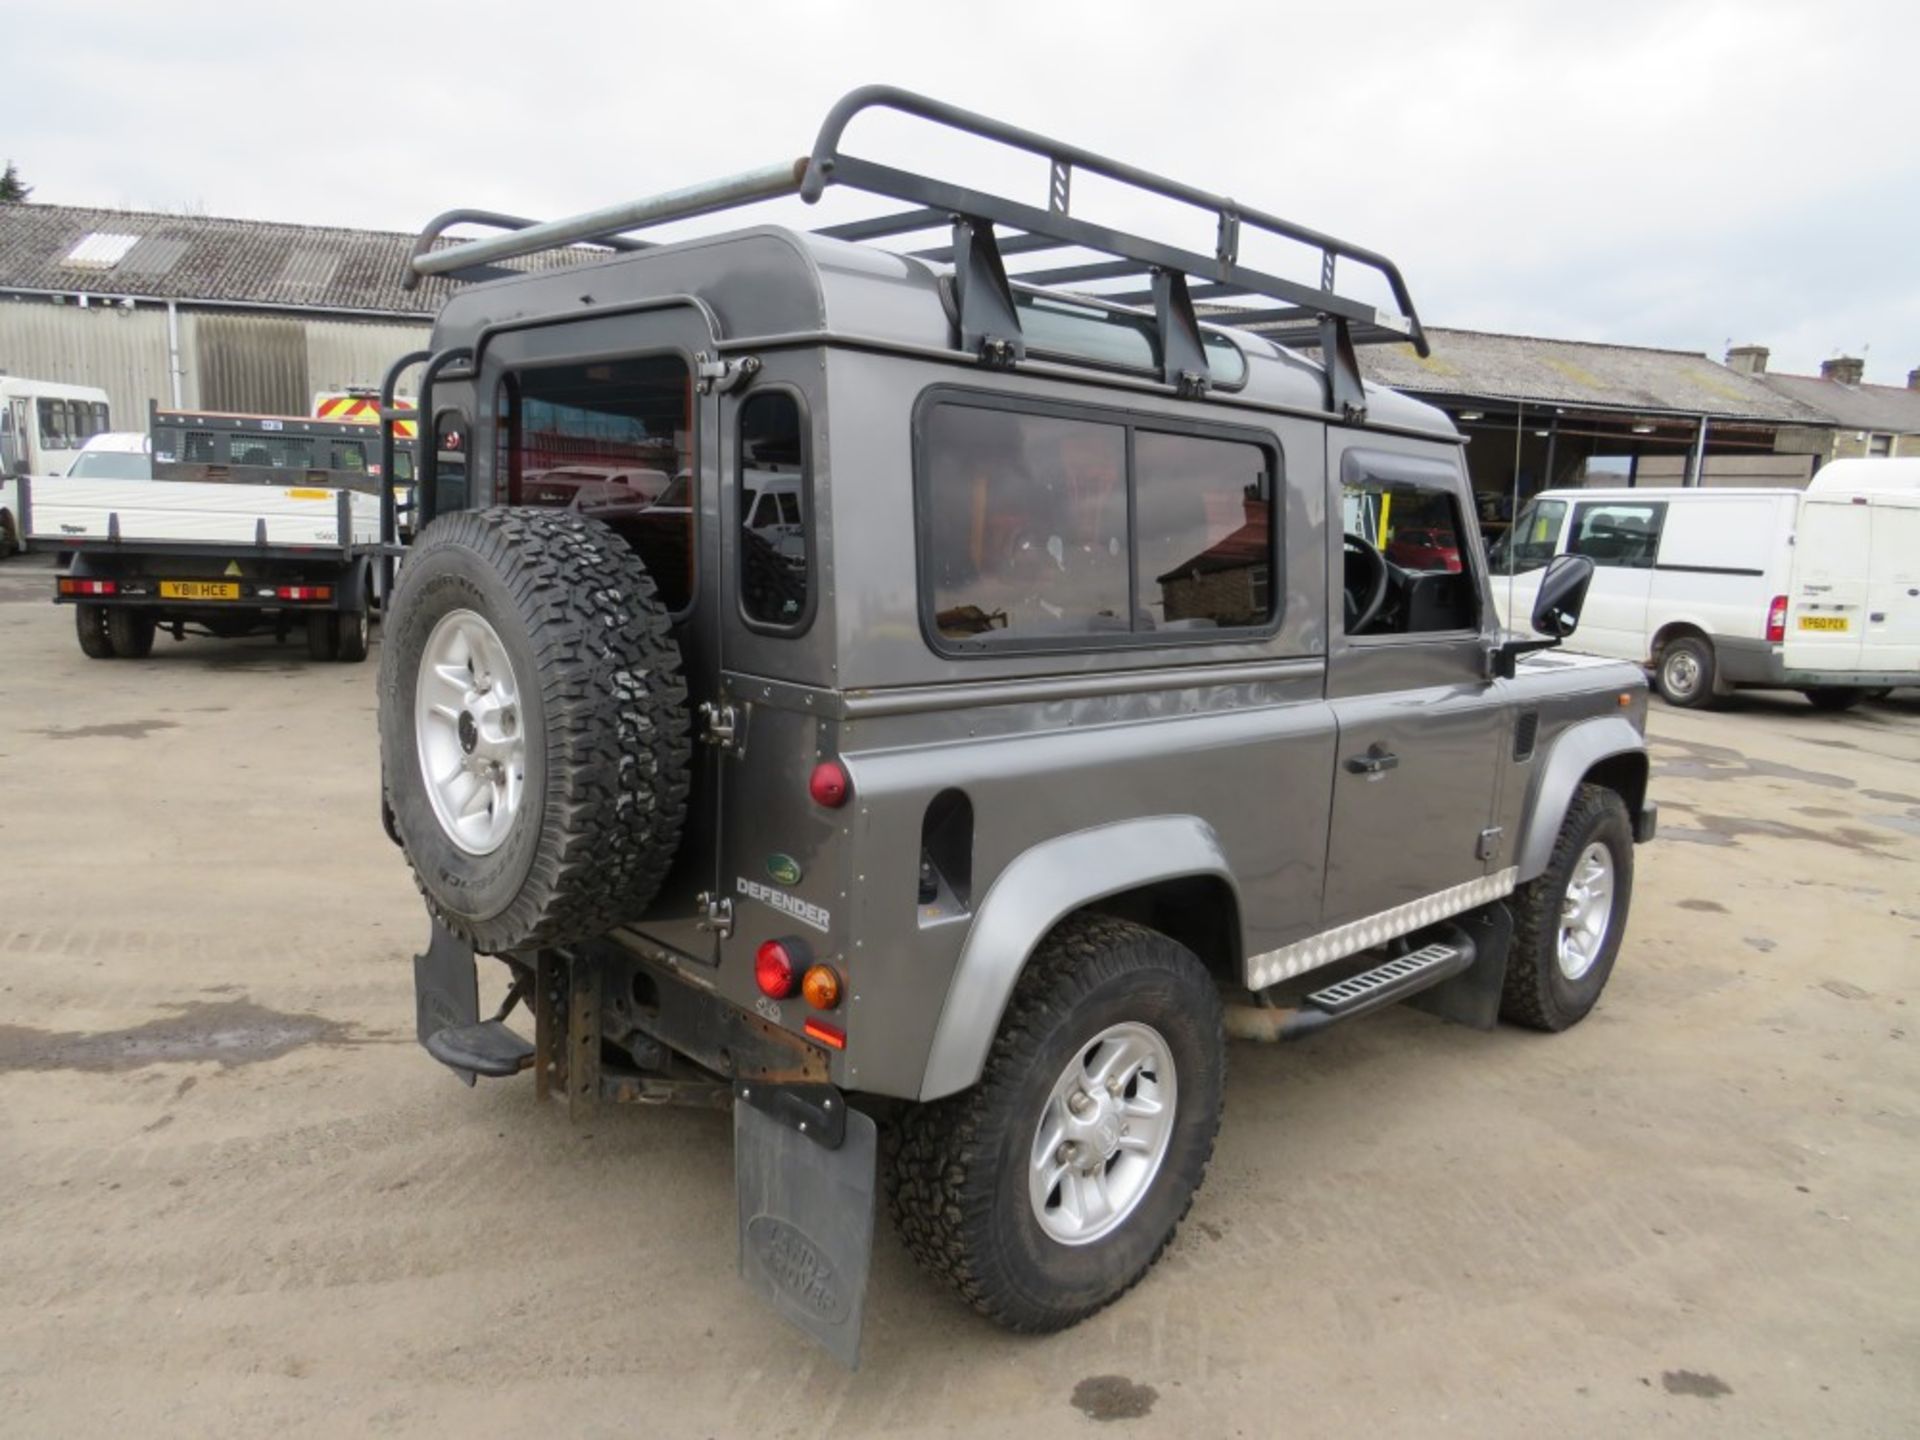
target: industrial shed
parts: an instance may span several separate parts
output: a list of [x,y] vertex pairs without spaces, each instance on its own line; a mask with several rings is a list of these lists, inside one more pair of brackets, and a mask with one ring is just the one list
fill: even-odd
[[35,204],[0,205],[0,371],[17,376],[106,387],[117,428],[143,428],[149,399],[166,406],[276,414],[308,414],[316,392],[378,385],[393,358],[424,343],[427,326],[452,283],[432,279],[409,293],[399,284],[412,237],[396,233]]
[[1823,456],[1832,418],[1702,353],[1428,327],[1431,354],[1423,359],[1408,345],[1367,346],[1358,357],[1365,379],[1420,397],[1446,410],[1469,440],[1467,461],[1486,529],[1498,533],[1524,499],[1548,487],[1726,485],[1803,487]]

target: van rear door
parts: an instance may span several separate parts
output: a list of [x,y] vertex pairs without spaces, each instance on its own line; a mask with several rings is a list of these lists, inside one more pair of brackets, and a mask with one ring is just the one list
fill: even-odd
[[1795,560],[1784,646],[1784,664],[1789,671],[1855,671],[1861,667],[1862,642],[1867,612],[1867,573],[1872,547],[1872,507],[1843,496],[1830,501],[1811,495],[1804,501],[1795,542]]
[[1869,504],[1872,532],[1866,620],[1863,636],[1860,669],[1871,672],[1903,673],[1920,679],[1920,500],[1900,499],[1876,499]]

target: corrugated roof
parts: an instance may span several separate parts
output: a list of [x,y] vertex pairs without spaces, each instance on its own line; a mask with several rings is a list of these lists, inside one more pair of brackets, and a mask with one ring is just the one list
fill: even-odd
[[1819,377],[1768,373],[1754,377],[1774,392],[1816,410],[1844,428],[1902,434],[1920,434],[1920,390],[1892,386],[1869,384],[1850,386]]
[[[433,315],[458,283],[434,276],[409,293],[399,283],[414,238],[410,234],[210,217],[171,215],[25,203],[0,206],[0,288],[108,294],[128,293],[188,301],[280,305],[305,309]],[[563,255],[545,255],[510,263],[516,268],[543,269],[572,261]],[[122,237],[126,243],[104,247],[96,237]],[[75,268],[74,255],[84,254],[83,268]]]
[[1367,381],[1428,397],[1452,397],[1599,408],[1793,424],[1830,425],[1825,415],[1715,361],[1702,353],[1428,327],[1431,356],[1422,360],[1409,345],[1374,345],[1359,349],[1360,366]]

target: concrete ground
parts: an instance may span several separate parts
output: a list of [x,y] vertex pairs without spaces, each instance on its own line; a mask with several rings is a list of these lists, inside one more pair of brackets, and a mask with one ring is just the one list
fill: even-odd
[[1174,1248],[1137,1292],[1074,1332],[1039,1340],[1003,1335],[922,1278],[888,1232],[876,1254],[864,1369],[847,1375],[774,1319],[735,1279],[728,1122],[721,1115],[624,1111],[579,1132],[535,1105],[530,1081],[463,1089],[412,1043],[409,954],[424,936],[420,902],[377,822],[372,666],[323,666],[266,642],[166,642],[148,664],[84,660],[39,563],[0,566],[0,1374],[0,1434],[26,1436],[1161,1434],[1207,1436],[1912,1436],[1920,1422],[1920,700],[1827,717],[1792,696],[1745,699],[1721,714],[1653,713],[1663,839],[1642,851],[1629,939],[1601,1008],[1566,1036],[1473,1032],[1400,1010],[1288,1050],[1237,1046],[1215,1168]]

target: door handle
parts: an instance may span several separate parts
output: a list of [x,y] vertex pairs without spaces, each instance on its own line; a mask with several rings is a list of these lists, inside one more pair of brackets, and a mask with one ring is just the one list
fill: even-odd
[[1398,756],[1386,750],[1382,744],[1374,743],[1364,755],[1351,757],[1346,762],[1346,768],[1352,773],[1364,775],[1377,775],[1397,767],[1399,760]]

